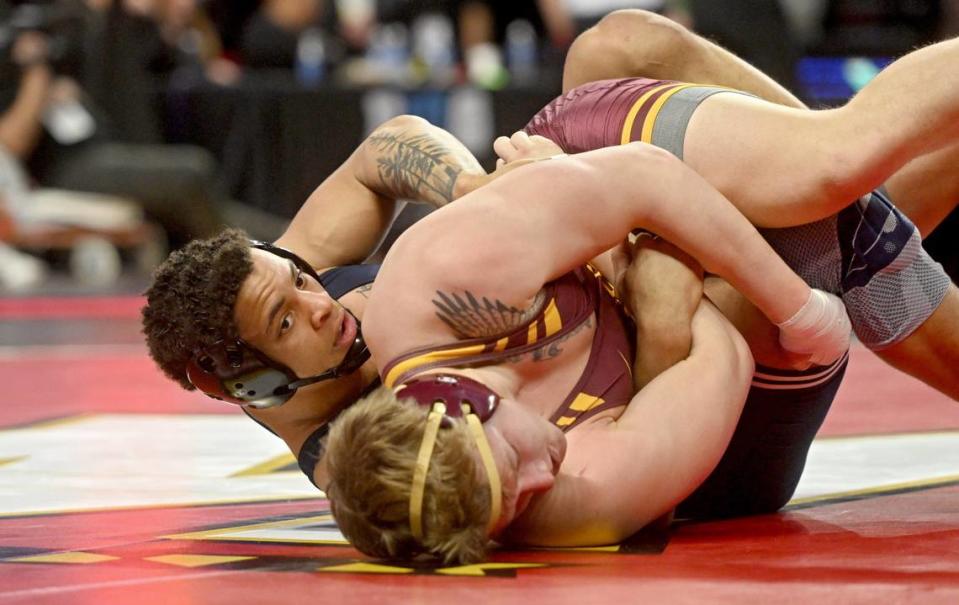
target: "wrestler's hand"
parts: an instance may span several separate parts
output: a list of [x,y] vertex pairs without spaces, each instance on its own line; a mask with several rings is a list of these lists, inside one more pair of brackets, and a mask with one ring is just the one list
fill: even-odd
[[11,57],[16,65],[27,68],[32,66],[45,64],[49,57],[49,41],[46,35],[35,31],[28,31],[19,35],[15,41],[11,53]]
[[521,131],[514,134],[511,138],[499,137],[494,143],[494,149],[499,156],[495,170],[489,174],[462,176],[457,182],[457,198],[475,190],[510,172],[528,164],[550,159],[565,155],[557,145],[547,138],[537,135],[531,137]]
[[528,163],[551,158],[558,155],[563,155],[564,151],[555,143],[549,139],[538,135],[530,136],[521,130],[509,137],[503,136],[497,138],[493,144],[493,148],[498,157],[497,168],[519,162]]
[[780,345],[788,352],[800,355],[808,355],[810,363],[818,365],[827,365],[836,361],[848,350],[852,331],[851,323],[842,300],[835,295],[816,289],[811,289],[810,296],[804,306],[790,319],[778,325]]
[[498,160],[497,167],[494,171],[487,174],[469,174],[464,172],[457,180],[454,190],[454,199],[458,199],[521,167],[527,164],[539,161],[534,158],[529,160],[520,160],[507,164],[503,164],[502,160]]
[[621,274],[617,286],[622,300],[634,317],[637,327],[637,353],[634,364],[634,386],[639,389],[674,364],[688,357],[692,342],[692,319],[703,297],[703,271],[701,266],[691,257],[665,240],[646,234],[641,234],[629,250],[630,263]]

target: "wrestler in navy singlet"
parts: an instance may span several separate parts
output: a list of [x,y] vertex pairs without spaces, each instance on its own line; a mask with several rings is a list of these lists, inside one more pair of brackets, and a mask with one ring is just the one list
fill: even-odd
[[[373,283],[380,266],[376,264],[350,265],[332,268],[325,271],[320,275],[320,284],[331,298],[338,300],[343,296],[358,288]],[[320,441],[329,433],[329,424],[334,419],[332,418],[319,427],[306,438],[297,455],[298,467],[315,486],[314,475],[315,468],[323,454],[323,445]],[[367,388],[345,407],[363,398],[380,385],[379,380],[375,380]],[[269,431],[275,434],[269,427],[248,413],[245,407],[243,409],[249,417]]]

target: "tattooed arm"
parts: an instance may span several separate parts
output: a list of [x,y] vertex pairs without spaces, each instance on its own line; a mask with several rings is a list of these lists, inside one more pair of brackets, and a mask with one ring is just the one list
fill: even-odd
[[372,133],[358,151],[357,179],[371,190],[387,198],[422,201],[439,208],[472,190],[486,174],[473,155],[449,133],[418,118],[408,118],[396,127],[385,125]]
[[411,116],[398,116],[378,127],[343,164],[313,192],[277,243],[298,253],[317,268],[361,261],[372,252],[391,223],[399,200],[422,201],[437,207],[442,206],[476,188],[487,180],[487,175],[472,154],[450,134],[422,119]]

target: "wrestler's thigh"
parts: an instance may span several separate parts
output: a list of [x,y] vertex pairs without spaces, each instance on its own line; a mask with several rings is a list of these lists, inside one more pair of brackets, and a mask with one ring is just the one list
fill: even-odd
[[813,112],[780,106],[740,94],[715,94],[702,102],[691,117],[684,139],[683,159],[734,203],[756,225],[766,227],[785,227],[812,222],[833,214],[870,189],[863,181],[856,138],[842,123],[842,109]]
[[933,314],[908,337],[901,342],[877,352],[879,357],[896,368],[917,378],[959,401],[959,319],[959,289],[953,284],[940,305]]

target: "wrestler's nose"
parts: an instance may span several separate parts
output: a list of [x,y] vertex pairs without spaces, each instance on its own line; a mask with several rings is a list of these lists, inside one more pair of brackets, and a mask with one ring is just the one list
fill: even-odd
[[330,320],[334,308],[334,304],[332,298],[324,292],[314,292],[306,294],[309,307],[309,314],[312,326],[315,330],[319,330]]

